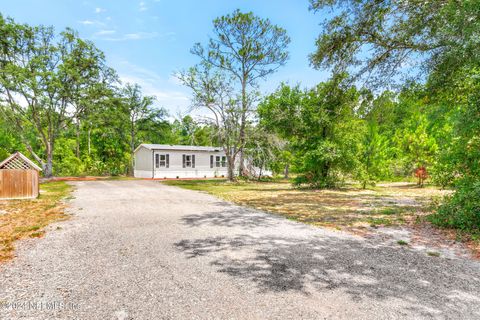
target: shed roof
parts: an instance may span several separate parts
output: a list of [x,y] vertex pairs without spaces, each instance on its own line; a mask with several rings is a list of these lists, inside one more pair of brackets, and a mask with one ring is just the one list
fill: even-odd
[[176,145],[154,144],[141,144],[135,149],[135,153],[139,148],[143,147],[150,150],[170,150],[191,151],[209,151],[211,152],[220,151],[224,150],[220,147],[206,146],[198,146]]
[[21,153],[17,151],[11,155],[6,159],[0,163],[0,169],[22,169],[26,170],[31,169],[39,171],[43,170],[37,165]]

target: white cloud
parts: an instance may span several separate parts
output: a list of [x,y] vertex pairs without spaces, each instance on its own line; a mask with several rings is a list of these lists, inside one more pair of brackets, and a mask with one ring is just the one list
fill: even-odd
[[97,13],[98,14],[107,11],[105,9],[98,7],[95,8],[95,13]]
[[91,25],[95,24],[95,22],[90,20],[83,20],[78,22],[81,24],[86,25]]
[[79,21],[79,23],[84,25],[87,26],[94,26],[105,27],[106,25],[106,23],[98,20],[92,20],[87,19]]
[[114,30],[101,30],[97,32],[92,36],[97,37],[101,37],[101,36],[114,34],[117,32]]
[[114,37],[108,35],[113,35],[112,31],[111,33],[105,33],[101,34],[98,32],[94,34],[93,33],[92,37],[95,38],[108,41],[119,41],[138,40],[149,39],[154,38],[158,36],[158,32],[145,32],[129,33],[121,35]]
[[145,2],[144,1],[140,1],[139,6],[139,11],[142,12],[148,10],[148,9]]
[[124,38],[127,40],[133,40],[146,39],[153,38],[157,37],[158,33],[156,32],[137,32],[139,33],[135,33],[125,34]]

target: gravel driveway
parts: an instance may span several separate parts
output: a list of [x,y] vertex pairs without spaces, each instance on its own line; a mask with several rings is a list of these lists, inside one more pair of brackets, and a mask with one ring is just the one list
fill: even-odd
[[71,205],[72,219],[53,225],[43,239],[21,241],[16,259],[0,267],[0,319],[308,319],[339,319],[445,318],[468,319],[480,318],[480,264],[469,260],[434,257],[397,245],[389,246],[381,243],[294,222],[272,215],[239,207],[202,193],[166,186],[154,181],[94,181],[74,183],[76,190]]

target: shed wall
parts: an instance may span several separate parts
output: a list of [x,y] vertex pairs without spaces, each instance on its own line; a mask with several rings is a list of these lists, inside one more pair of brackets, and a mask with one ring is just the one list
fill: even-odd
[[34,198],[38,197],[39,193],[39,178],[38,171],[34,170],[8,169],[0,169],[0,199],[11,199],[30,198]]

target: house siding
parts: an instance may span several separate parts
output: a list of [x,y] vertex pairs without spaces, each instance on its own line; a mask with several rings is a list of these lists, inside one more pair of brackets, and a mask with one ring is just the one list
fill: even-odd
[[[210,168],[210,156],[225,156],[224,151],[213,152],[205,151],[161,150],[154,150],[154,158],[157,153],[160,155],[164,154],[169,154],[169,167],[154,168],[154,178],[190,178],[219,177],[224,176],[226,177],[228,172],[227,167],[216,167],[214,161],[214,167]],[[188,155],[195,156],[195,167],[183,167],[183,155]],[[155,167],[154,159],[153,157],[152,163]]]
[[153,167],[152,150],[142,147],[135,152],[135,157],[134,176],[141,178],[152,178],[153,174]]
[[[216,167],[216,156],[225,156],[224,150],[172,150],[172,148],[164,149],[154,149],[145,147],[142,145],[135,151],[135,157],[134,176],[141,178],[197,178],[228,177],[228,167]],[[168,167],[162,167],[156,168],[155,161],[156,155],[168,155],[169,161]],[[195,167],[183,167],[183,155],[195,156]],[[212,155],[214,158],[213,169],[210,165],[210,158]]]

